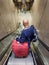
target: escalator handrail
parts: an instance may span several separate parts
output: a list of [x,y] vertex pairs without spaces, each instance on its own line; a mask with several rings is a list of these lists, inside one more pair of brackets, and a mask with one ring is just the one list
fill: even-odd
[[37,64],[34,53],[32,53],[32,54],[34,65],[38,65]]
[[48,52],[49,52],[49,47],[38,37],[39,42],[45,47]]

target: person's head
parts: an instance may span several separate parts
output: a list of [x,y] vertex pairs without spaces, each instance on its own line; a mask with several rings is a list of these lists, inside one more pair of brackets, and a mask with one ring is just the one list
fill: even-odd
[[25,27],[29,27],[29,21],[25,19],[24,21],[23,19],[23,26]]

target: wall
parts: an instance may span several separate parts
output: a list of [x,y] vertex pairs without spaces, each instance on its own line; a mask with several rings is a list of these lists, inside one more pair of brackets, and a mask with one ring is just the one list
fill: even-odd
[[36,25],[34,26],[38,28],[38,25],[40,21],[42,14],[44,10],[45,6],[47,0],[34,0],[34,2],[32,8],[31,7],[32,19],[33,20],[32,23],[34,25]]
[[31,10],[32,16],[32,21],[33,19],[32,23],[39,31],[39,35],[40,39],[44,41],[47,45],[48,47],[49,45],[49,0],[34,0],[34,3]]
[[47,0],[47,3],[45,9],[41,18],[41,20],[39,24],[40,34],[41,35],[39,35],[42,40],[49,46],[49,0]]
[[2,38],[16,29],[17,23],[18,22],[17,19],[17,10],[14,5],[12,1],[13,0],[0,0],[0,40]]

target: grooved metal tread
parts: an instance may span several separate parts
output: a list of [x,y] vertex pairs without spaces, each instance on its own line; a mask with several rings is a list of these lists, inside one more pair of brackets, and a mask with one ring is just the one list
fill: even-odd
[[32,55],[31,57],[31,53],[29,53],[29,55],[25,58],[15,58],[14,54],[12,53],[11,57],[10,57],[7,65],[34,65]]

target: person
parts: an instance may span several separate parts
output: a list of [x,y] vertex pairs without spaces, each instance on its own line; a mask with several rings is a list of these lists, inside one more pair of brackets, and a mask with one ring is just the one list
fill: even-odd
[[16,38],[17,41],[21,43],[26,42],[28,42],[28,46],[30,49],[30,45],[31,41],[36,42],[38,38],[38,34],[34,26],[33,25],[29,26],[29,21],[27,20],[23,20],[23,24],[24,28],[21,33],[20,36],[21,37]]

